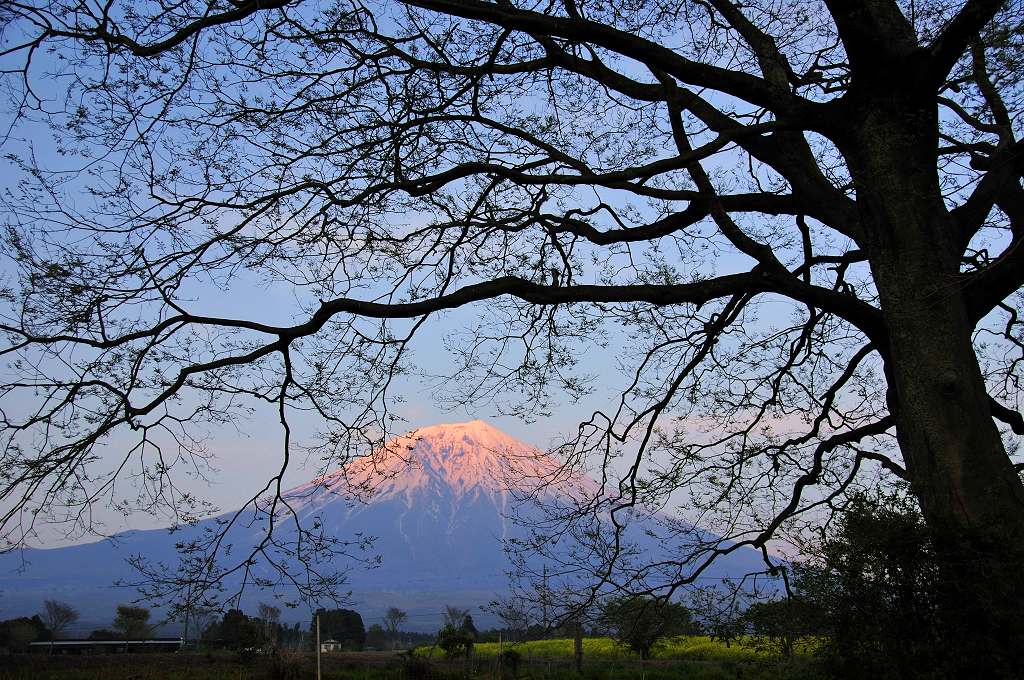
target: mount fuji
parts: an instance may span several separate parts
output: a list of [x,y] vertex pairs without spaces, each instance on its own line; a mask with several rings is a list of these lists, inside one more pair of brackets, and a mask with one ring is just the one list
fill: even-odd
[[[469,607],[484,605],[507,591],[512,561],[503,549],[503,541],[523,532],[509,517],[534,512],[523,496],[528,490],[539,503],[554,503],[598,490],[597,482],[583,476],[560,474],[561,462],[479,420],[426,427],[393,440],[381,450],[283,494],[300,522],[319,522],[325,534],[345,541],[355,535],[373,536],[372,552],[381,558],[377,568],[351,570],[348,582],[354,606],[371,623],[392,605],[410,613],[409,630],[436,630],[444,604]],[[164,530],[130,531],[95,543],[52,549],[32,549],[0,556],[0,618],[38,613],[44,599],[61,599],[79,608],[84,621],[109,622],[117,603],[132,600],[136,593],[112,586],[119,579],[130,580],[134,573],[125,561],[128,556],[141,554],[150,559],[172,561],[176,556],[175,545],[181,538]],[[713,565],[708,577],[740,576],[763,568],[759,552],[741,548]],[[479,625],[493,625],[486,614],[477,617]],[[249,605],[269,597],[256,593]],[[291,617],[308,621],[308,615],[301,611]],[[213,525],[215,518],[199,523]]]

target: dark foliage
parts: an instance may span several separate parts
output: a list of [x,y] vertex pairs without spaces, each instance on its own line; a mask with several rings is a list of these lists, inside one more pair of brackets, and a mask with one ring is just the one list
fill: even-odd
[[366,630],[366,647],[373,649],[384,649],[390,639],[388,634],[380,624],[373,624]]
[[795,588],[805,611],[813,611],[824,641],[822,652],[835,676],[849,678],[871,677],[882,678],[954,677],[957,657],[970,652],[963,647],[960,629],[971,622],[971,613],[957,607],[954,584],[946,584],[941,557],[914,501],[903,493],[857,495],[832,532],[807,550],[813,554],[813,562],[796,569]]
[[457,627],[447,622],[438,633],[436,645],[444,651],[446,658],[467,657],[471,655],[475,641],[475,636],[463,627]]
[[149,623],[150,613],[149,608],[124,605],[118,605],[116,615],[112,625],[119,633],[123,639],[143,639],[151,636],[154,627]]
[[320,638],[322,642],[331,639],[335,640],[352,649],[361,649],[366,642],[367,635],[361,615],[357,611],[346,609],[317,609],[311,621],[310,633],[314,636],[316,631],[316,617],[320,617]]
[[513,677],[517,677],[522,659],[522,655],[517,651],[513,649],[502,651],[501,658],[502,667],[507,669],[511,673]]
[[469,658],[472,654],[474,646],[480,637],[469,610],[451,606],[446,606],[443,615],[444,623],[437,635],[436,644],[445,652],[446,658],[454,658],[463,656]]
[[52,640],[52,635],[38,615],[30,617],[21,617],[0,621],[0,648],[21,652],[26,651],[30,642],[47,641]]
[[792,658],[798,641],[821,631],[821,613],[816,605],[803,598],[794,597],[780,600],[752,603],[741,617],[753,635],[752,641],[755,646],[788,659]]
[[663,638],[679,635],[697,633],[697,628],[688,609],[681,604],[647,597],[621,597],[608,600],[602,608],[599,620],[600,625],[619,642],[639,654],[642,659],[649,659],[652,648]]
[[411,650],[409,652],[401,655],[402,664],[401,666],[403,680],[430,680],[434,675],[434,670],[432,665],[428,659],[424,657],[415,655]]
[[264,663],[264,667],[267,680],[300,680],[310,677],[311,671],[309,661],[303,654],[293,651],[275,650]]
[[261,627],[259,622],[251,618],[239,609],[232,609],[226,611],[220,624],[220,636],[226,648],[236,650],[253,648],[259,645],[261,640],[260,632]]

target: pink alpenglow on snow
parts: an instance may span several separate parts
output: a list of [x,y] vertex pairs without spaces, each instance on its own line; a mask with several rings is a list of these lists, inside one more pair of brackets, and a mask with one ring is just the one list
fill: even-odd
[[417,429],[389,441],[385,446],[326,475],[287,492],[286,497],[318,508],[344,498],[356,503],[373,503],[402,497],[410,505],[416,495],[445,493],[456,499],[479,495],[489,496],[503,506],[518,498],[534,494],[579,498],[594,493],[599,487],[594,480],[569,470],[557,459],[508,435],[482,420],[475,420],[464,423],[439,424]]

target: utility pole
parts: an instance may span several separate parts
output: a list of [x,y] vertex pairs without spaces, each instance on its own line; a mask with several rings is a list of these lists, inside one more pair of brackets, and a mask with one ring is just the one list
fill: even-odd
[[316,615],[316,651],[317,673],[317,680],[321,680],[321,653],[320,630],[320,617],[318,612]]

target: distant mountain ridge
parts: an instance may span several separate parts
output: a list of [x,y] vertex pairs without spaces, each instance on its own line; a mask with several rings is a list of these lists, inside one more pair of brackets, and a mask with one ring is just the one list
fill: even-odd
[[[523,494],[533,491],[540,497],[555,501],[599,489],[593,479],[561,472],[561,462],[479,420],[421,428],[391,441],[380,451],[283,494],[302,521],[319,518],[326,533],[344,539],[359,534],[376,537],[372,551],[382,557],[379,568],[352,571],[349,585],[356,605],[370,624],[390,605],[410,611],[410,630],[435,630],[444,604],[468,607],[483,605],[505,592],[511,563],[501,544],[518,529],[508,517]],[[125,532],[112,540],[49,550],[26,550],[23,557],[31,564],[25,573],[15,573],[19,555],[0,555],[0,618],[36,612],[47,597],[65,600],[83,609],[83,619],[103,620],[102,611],[112,614],[116,603],[131,600],[134,593],[110,587],[114,580],[132,575],[124,560],[128,555],[141,553],[155,560],[172,560],[177,537],[163,530]],[[747,573],[761,561],[753,549],[734,552],[708,575],[720,576]],[[494,624],[482,613],[477,622],[485,627]],[[251,605],[269,596],[254,594]],[[308,615],[301,611],[292,617],[305,620]]]

